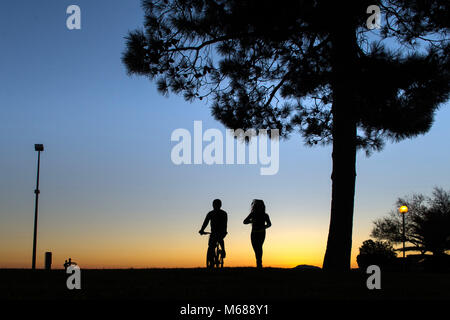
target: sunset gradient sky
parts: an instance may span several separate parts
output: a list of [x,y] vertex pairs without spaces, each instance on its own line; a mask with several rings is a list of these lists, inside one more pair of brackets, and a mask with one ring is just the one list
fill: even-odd
[[[328,231],[331,188],[331,147],[307,148],[298,134],[280,143],[280,168],[277,175],[261,177],[258,165],[174,165],[169,157],[174,144],[169,138],[174,129],[185,128],[192,132],[194,120],[202,120],[204,129],[217,128],[225,132],[225,128],[211,117],[209,107],[204,102],[188,103],[178,96],[163,97],[156,92],[155,85],[144,78],[128,77],[120,59],[125,46],[124,37],[128,31],[141,26],[143,15],[139,1],[18,1],[0,3],[0,31],[2,42],[0,53],[0,268],[27,268],[31,266],[36,161],[35,142],[46,145],[41,157],[41,185],[37,265],[43,267],[44,251],[53,251],[54,267],[60,267],[69,256],[83,268],[204,267],[207,238],[197,234],[214,198],[220,198],[229,217],[226,266],[254,266],[254,257],[250,242],[250,227],[241,223],[249,212],[251,200],[257,198],[264,200],[273,225],[267,232],[263,261],[265,266],[292,267],[301,264],[322,265]],[[437,112],[434,126],[427,135],[395,144],[388,143],[383,151],[368,158],[362,153],[358,153],[352,260],[352,266],[356,268],[356,256],[362,241],[368,239],[373,220],[392,210],[396,197],[415,192],[430,194],[434,185],[450,189],[449,159],[450,111],[447,103]],[[66,27],[66,7],[72,4],[81,6],[82,30],[69,31]]]

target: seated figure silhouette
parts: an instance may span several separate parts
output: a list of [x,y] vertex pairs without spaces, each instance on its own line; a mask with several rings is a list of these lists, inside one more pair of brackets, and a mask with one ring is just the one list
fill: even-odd
[[264,242],[266,233],[266,229],[272,225],[269,216],[265,211],[265,205],[263,201],[264,200],[254,199],[251,205],[251,211],[248,217],[244,220],[244,224],[252,223],[251,240],[252,246],[255,253],[256,261],[258,268],[262,268],[262,257],[263,251],[262,247]]
[[218,241],[223,251],[223,258],[226,254],[225,251],[224,238],[227,233],[227,213],[221,209],[222,204],[220,199],[215,199],[213,202],[213,210],[207,213],[205,219],[201,228],[199,232],[201,235],[205,235],[205,229],[210,221],[211,225],[211,231],[208,243],[208,247],[207,256],[210,257],[214,255],[214,249]]
[[72,265],[77,265],[77,263],[76,262],[72,262],[71,258],[69,258],[68,261],[66,259],[64,265],[63,265],[65,270],[67,270],[68,267]]

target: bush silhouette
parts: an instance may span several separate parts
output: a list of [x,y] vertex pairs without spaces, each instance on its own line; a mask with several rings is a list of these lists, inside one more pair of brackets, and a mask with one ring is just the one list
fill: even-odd
[[373,265],[377,265],[381,268],[387,268],[392,267],[396,258],[396,254],[392,246],[387,242],[367,240],[362,243],[364,244],[359,248],[360,253],[357,257],[357,261],[359,268],[365,270],[368,266]]

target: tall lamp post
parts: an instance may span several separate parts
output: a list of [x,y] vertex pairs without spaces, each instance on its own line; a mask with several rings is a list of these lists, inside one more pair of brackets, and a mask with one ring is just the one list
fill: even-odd
[[40,152],[45,150],[43,144],[35,144],[35,149],[38,153],[37,175],[36,188],[34,192],[35,194],[35,207],[34,226],[33,245],[32,266],[32,270],[35,270],[36,266],[36,251],[37,233],[38,211],[38,206],[39,192],[40,194],[39,188],[39,184],[40,162]]
[[402,216],[402,232],[403,250],[403,259],[405,263],[405,243],[406,239],[405,230],[405,216],[408,211],[408,207],[405,205],[404,205],[399,208],[399,212]]

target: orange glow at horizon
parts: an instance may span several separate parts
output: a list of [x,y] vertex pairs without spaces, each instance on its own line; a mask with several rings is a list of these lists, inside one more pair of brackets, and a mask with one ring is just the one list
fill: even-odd
[[[44,261],[44,253],[50,250],[53,254],[53,261],[52,268],[61,270],[65,259],[71,258],[83,268],[187,268],[204,267],[208,236],[201,236],[194,230],[178,227],[173,227],[170,233],[162,231],[163,227],[146,231],[145,223],[135,226],[128,226],[121,225],[121,232],[109,230],[110,232],[96,233],[88,227],[83,228],[85,232],[74,232],[69,235],[61,231],[55,231],[47,230],[41,233],[38,244],[37,267],[43,269]],[[291,268],[303,264],[321,267],[326,246],[327,226],[320,227],[312,225],[299,229],[287,228],[288,224],[278,222],[278,228],[268,228],[264,245],[263,266],[269,267]],[[225,239],[227,254],[225,261],[225,267],[250,267],[255,266],[255,259],[250,240],[250,228],[239,224],[230,224],[229,233]],[[14,246],[9,246],[7,251],[4,246],[0,252],[2,258],[0,262],[0,268],[29,268],[31,260],[31,237],[28,235]],[[351,268],[357,267],[355,256],[355,250],[358,246],[354,245]]]

